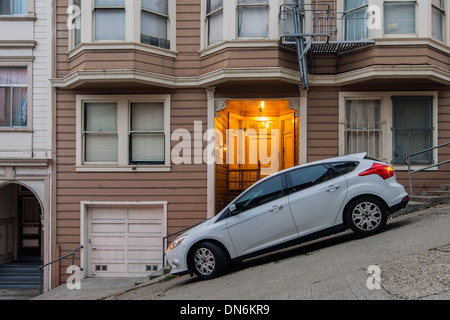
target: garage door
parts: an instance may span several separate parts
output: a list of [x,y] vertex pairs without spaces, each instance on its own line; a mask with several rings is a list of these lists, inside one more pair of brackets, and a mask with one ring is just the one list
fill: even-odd
[[163,205],[151,205],[153,206],[111,207],[92,207],[88,209],[88,216],[89,270],[88,275],[94,277],[143,277],[162,267],[162,238],[165,234],[165,209]]

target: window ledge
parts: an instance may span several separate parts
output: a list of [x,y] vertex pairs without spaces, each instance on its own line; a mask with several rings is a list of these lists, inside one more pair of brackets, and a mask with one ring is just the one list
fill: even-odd
[[133,42],[125,42],[109,41],[101,42],[83,43],[68,51],[67,54],[70,60],[77,55],[86,50],[137,50],[149,53],[151,53],[175,59],[177,55],[177,51],[174,51],[145,44]]
[[29,15],[1,15],[0,17],[0,21],[35,21],[37,20],[36,16],[32,15],[28,16]]
[[131,165],[127,166],[119,166],[97,165],[75,165],[76,172],[171,172],[171,165],[163,165],[147,166],[137,165],[135,166]]
[[258,39],[260,40],[240,39],[242,40],[237,40],[223,41],[209,46],[198,52],[202,58],[203,57],[217,52],[227,48],[242,48],[273,47],[278,47],[278,40],[264,40]]

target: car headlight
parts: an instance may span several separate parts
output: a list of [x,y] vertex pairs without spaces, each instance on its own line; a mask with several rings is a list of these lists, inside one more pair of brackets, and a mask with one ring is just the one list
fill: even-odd
[[184,235],[177,238],[177,239],[170,244],[167,250],[167,253],[169,253],[169,252],[177,247],[182,242],[187,238],[187,235]]

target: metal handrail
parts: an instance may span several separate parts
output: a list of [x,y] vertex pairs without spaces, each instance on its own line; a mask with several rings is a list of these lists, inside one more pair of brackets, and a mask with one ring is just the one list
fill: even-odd
[[450,145],[450,142],[448,142],[437,146],[425,149],[411,154],[404,157],[403,159],[404,163],[408,164],[409,183],[410,189],[410,193],[411,197],[413,195],[412,180],[412,174],[426,170],[435,167],[439,166],[446,163],[450,163],[450,160],[443,161],[438,163],[427,166],[426,167],[411,171],[411,162],[410,158],[417,155],[437,149],[445,146]]
[[[79,250],[83,248],[83,245],[80,245],[72,250],[72,252],[64,256],[52,261],[45,264],[39,267],[38,268],[40,272],[40,284],[39,286],[40,290],[40,294],[42,294],[42,286],[43,288],[42,279],[42,273],[44,268],[54,263],[64,259],[70,256],[72,256],[72,264],[70,265],[74,265],[74,257],[77,250]],[[72,275],[73,275],[75,271],[73,269],[72,271]],[[82,270],[82,268],[79,269]]]
[[166,244],[166,240],[170,237],[181,233],[194,227],[201,224],[210,219],[207,219],[202,221],[185,228],[177,231],[162,238],[162,266],[164,269],[165,265],[165,255],[166,251],[165,248]]

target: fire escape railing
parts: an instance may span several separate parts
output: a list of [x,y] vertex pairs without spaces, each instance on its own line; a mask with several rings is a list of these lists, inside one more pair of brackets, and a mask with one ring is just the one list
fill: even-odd
[[305,3],[304,0],[293,0],[291,4],[285,4],[280,6],[279,18],[281,31],[280,42],[284,45],[295,47],[298,55],[300,76],[303,89],[308,90],[309,84],[307,58],[307,53],[331,53],[338,54],[341,52],[353,49],[357,47],[375,43],[375,41],[368,38],[368,22],[374,13],[369,11],[359,12],[337,12],[336,7],[336,0],[332,1],[311,1],[311,3]]

